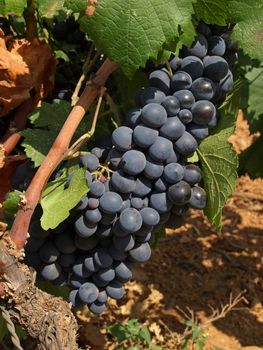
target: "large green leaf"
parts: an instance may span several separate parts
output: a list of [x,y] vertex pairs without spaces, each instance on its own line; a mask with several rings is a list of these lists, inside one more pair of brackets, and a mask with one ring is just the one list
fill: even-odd
[[194,7],[197,18],[200,19],[209,24],[214,24],[221,25],[223,26],[227,24],[228,12],[228,8],[229,0],[197,0],[196,4],[194,4]]
[[143,0],[139,1],[135,0],[101,0],[98,3],[95,13],[90,17],[84,16],[81,20],[81,27],[94,41],[97,47],[101,49],[112,60],[118,63],[127,76],[131,77],[137,68],[145,65],[146,61],[149,57],[156,58],[160,50],[164,44],[172,44],[175,40],[178,41],[181,34],[180,44],[185,44],[189,45],[193,42],[194,34],[192,19],[193,12],[192,0]]
[[[34,129],[27,129],[20,134],[25,138],[22,144],[28,157],[33,161],[36,167],[41,164],[52,145],[67,117],[71,109],[71,106],[69,102],[61,101],[61,103],[55,103],[51,104],[47,103],[43,103],[42,107],[34,111],[31,115],[30,120],[34,125]],[[85,131],[84,123],[83,121],[74,136],[73,141],[82,135]]]
[[0,14],[5,15],[9,14],[10,13],[18,15],[16,16],[21,16],[23,13],[25,6],[26,8],[27,2],[26,0],[0,0]]
[[233,32],[232,37],[239,42],[239,46],[243,49],[245,53],[249,54],[252,58],[256,58],[262,61],[263,59],[263,4],[262,0],[233,0],[228,2],[229,10],[229,19],[232,23],[236,23]]
[[84,168],[80,168],[74,172],[69,187],[65,187],[68,175],[66,170],[60,177],[49,183],[47,185],[44,191],[40,202],[43,210],[43,214],[41,218],[41,226],[46,230],[55,228],[70,215],[70,210],[76,206],[80,200],[88,191],[88,186],[86,176],[86,171]]
[[234,132],[237,113],[243,87],[243,80],[238,80],[231,95],[226,100],[220,111],[221,115],[219,123],[210,136],[201,142],[197,152],[201,163],[201,167],[204,185],[207,195],[207,205],[204,211],[205,214],[211,223],[215,224],[217,230],[220,231],[221,227],[222,210],[227,201],[228,197],[234,192],[237,178],[237,172],[238,162],[237,155],[232,146],[228,141],[230,135]]

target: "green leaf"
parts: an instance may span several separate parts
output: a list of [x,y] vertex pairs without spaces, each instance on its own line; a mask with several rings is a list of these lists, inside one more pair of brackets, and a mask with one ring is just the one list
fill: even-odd
[[192,336],[192,339],[194,342],[200,337],[201,333],[201,328],[202,327],[198,326],[195,325]]
[[41,15],[42,16],[48,18],[52,18],[61,10],[63,10],[64,6],[64,1],[66,0],[37,0],[38,10]]
[[240,165],[239,168],[239,173],[242,174],[248,174],[252,179],[260,177],[263,178],[263,164],[262,160],[263,148],[263,135],[261,135],[253,144],[242,153],[241,154],[239,160]]
[[229,19],[232,23],[236,23],[233,32],[232,37],[239,42],[239,45],[244,51],[246,53],[253,58],[256,58],[262,61],[263,59],[263,4],[261,0],[234,0],[228,2],[229,10]]
[[254,68],[246,74],[245,78],[246,77],[248,85],[248,105],[246,111],[246,116],[249,122],[251,132],[256,132],[258,131],[263,132],[263,101],[262,97],[263,85],[263,67],[259,68]]
[[6,15],[10,13],[14,14],[18,16],[22,16],[23,14],[23,12],[27,4],[27,0],[0,0],[0,12],[2,15]]
[[220,231],[221,225],[222,210],[229,196],[234,192],[237,178],[237,174],[236,170],[238,166],[237,156],[231,145],[228,141],[229,136],[234,132],[236,116],[236,113],[228,113],[226,111],[222,111],[220,121],[214,133],[204,140],[200,145],[197,152],[201,163],[201,167],[204,185],[207,195],[207,205],[204,211],[205,214],[211,223],[215,224],[217,230]]
[[144,66],[148,58],[157,58],[159,52],[164,44],[170,45],[175,42],[179,41],[179,37],[182,33],[182,38],[179,45],[184,44],[190,45],[194,38],[194,32],[192,22],[193,8],[191,0],[143,0],[139,1],[135,0],[104,0],[99,1],[95,13],[90,17],[85,16],[80,19],[82,29],[93,39],[97,47],[103,51],[111,60],[119,64],[127,76],[131,77],[139,66]]
[[38,288],[48,293],[58,297],[61,297],[68,301],[68,297],[70,289],[67,287],[60,287],[56,286],[51,283],[37,280],[36,285]]
[[53,181],[48,183],[44,191],[40,202],[43,210],[43,214],[41,218],[41,225],[44,230],[53,229],[56,227],[69,216],[70,210],[76,206],[81,198],[88,192],[88,188],[86,176],[86,171],[84,168],[80,168],[75,171],[68,188],[65,188],[65,184],[67,179],[67,173],[65,172],[58,178]]
[[65,0],[65,7],[66,7],[74,12],[81,12],[87,5],[87,0]]
[[[27,129],[21,132],[21,135],[25,138],[22,145],[25,149],[26,155],[34,162],[35,168],[41,164],[52,145],[66,119],[68,116],[71,109],[71,106],[69,102],[61,101],[61,103],[55,103],[51,104],[47,103],[43,103],[42,107],[37,109],[31,114],[30,119],[34,125],[34,129]],[[85,132],[84,122],[82,122],[78,129],[73,138],[73,142]]]
[[130,339],[131,335],[127,330],[127,329],[128,328],[121,324],[116,324],[108,326],[108,331],[112,336],[117,338],[118,342],[121,342],[125,340]]
[[8,225],[8,227],[11,227],[14,220],[14,217],[18,209],[19,202],[20,200],[20,195],[23,193],[15,189],[15,191],[9,193],[8,199],[4,201],[3,206],[4,213],[6,221]]
[[201,19],[208,24],[215,24],[223,26],[227,24],[228,12],[228,8],[229,0],[197,0],[197,1],[194,5],[195,12],[196,16],[200,21]]
[[199,153],[195,152],[194,153],[191,157],[187,158],[187,162],[190,163],[195,163],[199,162],[199,159],[198,154]]
[[142,327],[140,330],[139,335],[140,339],[146,342],[147,345],[150,345],[151,340],[151,336],[149,331],[147,327]]

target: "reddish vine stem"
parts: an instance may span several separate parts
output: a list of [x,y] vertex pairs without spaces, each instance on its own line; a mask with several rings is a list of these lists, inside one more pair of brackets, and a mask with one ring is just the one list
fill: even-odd
[[14,118],[10,123],[9,127],[1,142],[3,145],[5,152],[6,155],[9,155],[14,149],[22,136],[18,133],[25,128],[27,120],[28,114],[34,109],[35,105],[35,104],[32,97],[30,99],[23,103],[17,110]]
[[26,241],[29,224],[34,210],[38,203],[43,189],[49,178],[55,169],[62,160],[68,150],[70,142],[79,124],[86,112],[100,92],[101,87],[103,87],[110,74],[118,68],[117,64],[113,63],[107,59],[98,71],[93,80],[87,85],[75,106],[70,113],[60,132],[45,159],[36,173],[29,186],[25,194],[26,205],[22,206],[18,211],[14,222],[10,232],[10,236],[17,249],[22,249]]

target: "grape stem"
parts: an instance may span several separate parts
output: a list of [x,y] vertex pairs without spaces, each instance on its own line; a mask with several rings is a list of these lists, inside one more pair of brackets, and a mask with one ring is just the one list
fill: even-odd
[[91,59],[91,55],[94,48],[94,46],[92,43],[91,49],[90,49],[86,60],[83,66],[83,72],[76,86],[71,98],[72,104],[73,107],[77,102],[79,98],[78,96],[83,83],[85,80],[90,70],[101,54],[100,50],[96,53],[92,60]]
[[172,77],[173,76],[173,72],[169,62],[168,60],[165,61],[166,65],[166,66],[170,76]]
[[79,124],[96,97],[100,94],[101,90],[110,74],[117,70],[118,66],[117,64],[112,62],[107,58],[90,83],[85,88],[77,103],[71,111],[61,130],[43,162],[37,171],[28,188],[25,194],[26,205],[19,208],[14,222],[10,232],[10,236],[17,249],[22,249],[24,246],[27,239],[27,233],[32,215],[40,199],[42,191],[49,178],[58,165],[64,158],[68,150],[70,142]]
[[90,130],[79,138],[69,149],[64,158],[65,159],[73,158],[71,157],[82,147],[84,143],[88,141],[94,134],[96,129],[97,122],[103,98],[103,96],[106,90],[105,87],[102,87],[100,91],[100,95],[97,104],[96,109],[94,114],[93,119],[92,125]]

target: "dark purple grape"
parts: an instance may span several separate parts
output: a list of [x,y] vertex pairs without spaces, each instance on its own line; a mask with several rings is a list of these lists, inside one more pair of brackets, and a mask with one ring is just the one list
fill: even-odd
[[84,283],[79,289],[78,295],[82,302],[87,303],[87,304],[92,303],[96,300],[99,294],[99,290],[98,289],[93,283],[87,282],[88,283]]
[[165,166],[163,176],[165,180],[169,183],[176,183],[183,179],[184,175],[184,170],[183,166],[178,163],[171,163]]
[[181,70],[187,72],[191,77],[194,80],[202,76],[204,68],[203,63],[201,59],[195,56],[188,56],[184,58],[181,63]]
[[184,167],[184,175],[183,180],[190,184],[190,185],[194,185],[200,182],[202,177],[201,176],[201,172],[200,168],[196,165],[192,164],[189,164]]
[[167,118],[167,113],[165,109],[162,105],[155,103],[149,103],[143,107],[141,117],[142,121],[148,126],[153,127],[159,127],[163,125],[166,122]]
[[211,36],[208,40],[208,54],[212,56],[212,55],[219,56],[223,56],[226,50],[226,46],[225,42],[223,38],[219,36]]
[[153,103],[161,104],[165,98],[165,93],[159,89],[155,87],[146,87],[142,92],[140,100],[141,100],[141,105],[143,106]]
[[190,89],[192,84],[192,79],[190,75],[186,72],[182,71],[177,71],[173,76],[171,82],[171,86],[173,90],[174,91],[178,91],[184,89]]
[[219,56],[208,56],[203,60],[204,66],[204,76],[214,81],[219,81],[225,77],[227,77],[226,76],[228,72],[228,65],[224,58],[223,58]]
[[197,79],[193,82],[191,89],[192,92],[195,97],[196,101],[201,100],[211,100],[214,96],[216,92],[216,87],[215,83],[211,80],[207,78],[202,77]]
[[184,48],[184,51],[187,56],[189,55],[196,56],[200,58],[202,58],[205,56],[206,56],[208,48],[208,43],[206,38],[202,34],[198,34],[196,39],[190,48]]
[[141,151],[135,150],[132,150],[125,152],[123,156],[122,157],[120,165],[121,165],[125,173],[129,175],[137,175],[141,173],[144,169],[146,165],[146,160],[145,155]]
[[152,145],[158,136],[158,130],[155,129],[151,127],[143,125],[139,125],[135,127],[133,134],[133,139],[136,145],[143,148],[147,148]]
[[133,130],[125,126],[121,126],[113,131],[112,136],[112,141],[115,147],[120,151],[126,151],[130,149],[131,149],[132,143],[132,136]]
[[100,199],[100,209],[107,214],[115,214],[120,211],[122,204],[122,199],[120,195],[116,193],[112,192],[105,192],[101,198]]
[[141,121],[141,109],[136,107],[134,108],[133,108],[127,112],[125,118],[126,122],[130,128],[135,128],[135,126],[139,125]]
[[184,124],[189,124],[192,120],[192,114],[190,110],[186,109],[181,109],[178,115],[178,117],[182,122]]
[[195,98],[191,91],[184,89],[183,90],[177,91],[174,94],[174,96],[178,99],[180,103],[181,109],[186,109],[184,108],[190,109],[193,105],[195,102]]
[[190,133],[186,132],[175,142],[174,146],[176,151],[177,151],[184,156],[189,156],[195,152],[198,146],[197,142],[195,139]]
[[155,209],[158,213],[165,213],[171,210],[172,204],[168,197],[166,192],[161,192],[163,193],[153,193],[150,198],[150,207]]
[[116,190],[121,193],[130,193],[134,191],[136,186],[136,183],[134,177],[126,174],[121,170],[118,170],[114,172],[111,179],[111,183]]
[[81,165],[82,165],[88,170],[92,172],[96,170],[98,168],[99,164],[99,159],[93,154],[88,154],[86,155],[80,156],[80,161]]
[[206,193],[201,187],[197,186],[191,189],[191,197],[189,201],[189,206],[195,209],[204,209],[206,206],[206,202],[207,198]]
[[[150,146],[148,151],[151,158],[157,161],[157,162],[161,162],[166,160],[169,158],[171,150],[173,149],[173,145],[171,141],[166,138],[159,136],[158,136],[154,143]],[[147,163],[145,168],[146,169],[147,167]]]
[[203,125],[208,124],[216,113],[216,109],[213,103],[209,101],[205,100],[196,101],[191,110],[193,117],[193,121],[194,123]]
[[162,103],[162,105],[165,109],[167,113],[168,116],[172,117],[177,115],[180,110],[180,103],[178,99],[174,96],[167,96]]
[[141,243],[136,244],[134,248],[129,252],[129,257],[133,263],[134,262],[141,263],[145,262],[150,259],[151,254],[151,250],[150,245],[146,242],[147,243],[139,244]]
[[160,69],[162,70],[156,70],[151,73],[149,77],[150,85],[159,89],[165,93],[166,95],[169,94],[170,90],[170,79],[171,81],[169,74],[165,69]]
[[183,205],[189,202],[189,201],[191,197],[191,189],[190,185],[186,182],[185,181],[181,181],[177,183],[168,188],[168,196],[172,203],[178,205]]

